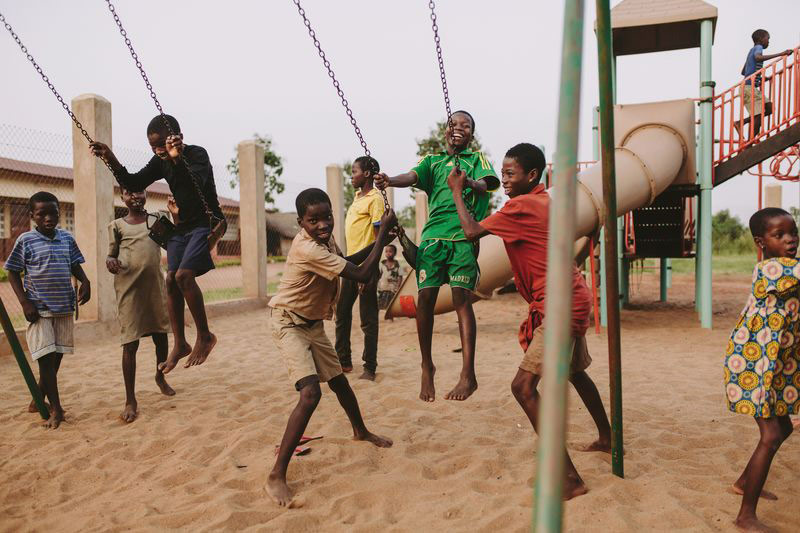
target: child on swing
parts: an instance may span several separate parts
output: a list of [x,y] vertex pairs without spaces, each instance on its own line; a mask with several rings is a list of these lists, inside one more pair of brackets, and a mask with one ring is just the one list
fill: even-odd
[[755,265],[751,293],[728,342],[724,366],[724,375],[728,408],[733,412],[753,417],[760,432],[759,442],[744,470],[733,486],[734,492],[743,495],[741,506],[734,524],[747,531],[773,531],[758,520],[756,510],[759,498],[778,499],[775,495],[763,490],[772,460],[781,445],[794,430],[789,415],[800,414],[800,400],[797,393],[800,388],[800,356],[797,351],[800,344],[800,261],[796,258],[798,245],[798,229],[791,214],[779,208],[765,208],[752,215],[749,225],[755,243],[762,253],[763,260]]
[[[39,387],[49,402],[50,416],[44,427],[55,429],[64,421],[64,411],[60,401],[57,377],[64,353],[73,353],[73,336],[76,295],[71,284],[71,277],[75,276],[81,283],[77,296],[78,304],[82,305],[90,300],[90,283],[81,266],[84,259],[72,235],[68,232],[57,227],[60,219],[59,201],[51,192],[41,191],[31,196],[28,202],[29,215],[35,228],[19,235],[5,264],[10,284],[21,305],[25,318],[29,323],[26,334],[27,343],[32,359],[38,363],[40,376]],[[32,402],[29,411],[37,410]]]
[[162,394],[169,396],[175,395],[175,391],[170,387],[158,365],[166,361],[168,349],[167,333],[169,325],[166,309],[165,282],[161,267],[161,249],[150,237],[146,222],[147,214],[145,210],[146,191],[134,192],[120,187],[121,198],[128,209],[127,215],[111,222],[108,227],[109,241],[109,250],[106,262],[107,270],[113,275],[118,309],[122,350],[122,364],[126,395],[126,403],[120,417],[126,423],[134,422],[138,415],[138,405],[135,395],[136,356],[141,338],[151,336],[155,346],[157,366],[155,376],[155,381]]
[[[158,365],[164,374],[170,372],[181,358],[188,357],[184,367],[199,365],[206,360],[218,339],[209,329],[202,293],[195,278],[215,268],[210,249],[211,228],[209,218],[203,209],[202,199],[195,188],[184,160],[198,179],[202,194],[215,217],[224,221],[217,196],[211,164],[206,150],[199,146],[184,145],[179,123],[170,115],[160,115],[153,118],[147,126],[148,141],[155,156],[140,170],[132,174],[121,164],[108,146],[99,142],[90,143],[91,152],[109,163],[120,186],[130,191],[142,191],[157,180],[165,179],[170,187],[179,215],[175,234],[170,237],[167,246],[168,268],[166,282],[169,317],[174,339],[174,345],[165,362]],[[197,329],[197,338],[193,347],[185,339],[184,300],[188,307]],[[174,135],[170,135],[164,119],[169,122]]]
[[[465,187],[465,174],[454,169],[448,175],[448,181],[466,239],[473,241],[491,233],[502,238],[510,261],[519,293],[529,303],[529,315],[519,328],[519,340],[525,354],[511,385],[513,394],[533,425],[534,430],[538,430],[539,397],[537,387],[542,373],[544,349],[546,267],[549,222],[548,218],[550,198],[543,185],[539,183],[545,164],[544,155],[539,148],[527,143],[522,143],[513,147],[506,153],[502,168],[502,185],[510,200],[498,211],[478,223],[469,212],[462,195]],[[589,325],[590,295],[584,279],[574,265],[572,269],[573,278],[572,355],[569,372],[569,378],[596,424],[599,435],[598,440],[586,447],[583,451],[600,451],[610,453],[610,426],[598,390],[586,371],[591,362],[586,346],[585,333]],[[567,500],[587,492],[587,488],[567,454],[565,483],[563,497]]]
[[482,152],[467,150],[475,132],[475,121],[467,111],[455,111],[446,130],[447,151],[426,156],[409,172],[392,177],[382,173],[377,174],[374,181],[378,188],[415,186],[428,195],[429,218],[423,229],[416,257],[416,269],[418,290],[417,327],[422,360],[421,390],[419,396],[421,400],[431,402],[435,400],[434,376],[435,372],[431,351],[435,305],[441,285],[449,284],[452,290],[453,303],[457,314],[461,339],[463,363],[459,381],[453,389],[445,395],[444,399],[464,401],[478,389],[474,366],[476,333],[476,324],[471,301],[479,276],[476,245],[466,239],[458,221],[455,204],[447,184],[447,177],[457,157],[460,165],[466,173],[465,203],[478,221],[488,213],[489,193],[500,186],[494,170]]
[[324,331],[323,321],[332,319],[339,288],[339,277],[363,284],[372,278],[383,246],[391,238],[390,231],[397,221],[393,211],[389,210],[382,215],[376,241],[351,256],[343,257],[332,236],[334,222],[330,199],[324,191],[314,188],[302,191],[296,198],[296,207],[301,230],[293,240],[277,294],[269,301],[272,337],[287,367],[290,381],[299,394],[299,401],[290,416],[279,449],[275,464],[268,477],[266,491],[279,506],[291,506],[292,494],[286,482],[288,464],[321,397],[320,382],[325,382],[336,395],[352,426],[355,440],[367,441],[378,447],[391,447],[392,441],[369,432],[364,424],[357,400],[344,374],[336,352]]

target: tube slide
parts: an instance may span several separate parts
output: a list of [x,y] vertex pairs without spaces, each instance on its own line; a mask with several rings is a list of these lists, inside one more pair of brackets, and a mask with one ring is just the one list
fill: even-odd
[[[617,184],[617,214],[622,215],[634,209],[647,206],[677,178],[689,154],[689,148],[681,133],[672,126],[660,123],[643,123],[632,129],[621,141],[615,152]],[[602,170],[599,162],[578,175],[576,215],[576,238],[592,235],[599,229],[603,217]],[[481,239],[478,261],[481,275],[474,299],[490,298],[493,291],[507,282],[514,276],[501,238],[491,235]],[[386,317],[415,317],[417,291],[415,275],[412,271],[406,278],[387,310]],[[452,295],[449,286],[440,289],[434,312],[439,315],[453,310]]]

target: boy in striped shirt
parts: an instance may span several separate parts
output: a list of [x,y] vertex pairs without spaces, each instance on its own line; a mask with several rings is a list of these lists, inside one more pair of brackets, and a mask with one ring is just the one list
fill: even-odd
[[44,425],[49,428],[57,429],[64,418],[64,412],[60,402],[57,381],[57,376],[63,354],[73,352],[73,313],[75,309],[75,294],[71,284],[71,275],[79,279],[78,301],[81,306],[90,299],[90,283],[81,266],[84,259],[72,235],[67,231],[57,228],[59,220],[59,201],[53,194],[43,191],[33,195],[28,202],[29,213],[35,228],[19,236],[5,265],[10,283],[29,323],[26,336],[32,359],[38,362],[40,374],[39,387],[50,402],[51,417]]

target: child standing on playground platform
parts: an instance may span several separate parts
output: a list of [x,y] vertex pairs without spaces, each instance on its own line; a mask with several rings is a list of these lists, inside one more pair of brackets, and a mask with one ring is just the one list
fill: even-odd
[[402,278],[400,263],[395,259],[397,252],[397,247],[393,244],[388,244],[384,249],[385,259],[381,261],[379,268],[380,270],[380,275],[378,283],[378,305],[379,309],[387,309],[393,297],[399,289]]
[[169,325],[166,309],[165,282],[161,267],[161,249],[149,236],[146,220],[147,214],[144,208],[146,201],[146,192],[133,192],[121,187],[121,197],[128,209],[127,215],[111,222],[108,227],[109,239],[109,249],[106,265],[108,271],[115,276],[114,281],[121,334],[123,376],[126,390],[126,405],[120,416],[127,424],[134,421],[138,414],[138,405],[135,395],[136,356],[140,338],[151,336],[155,345],[157,362],[155,381],[162,394],[171,396],[176,393],[167,383],[158,365],[166,361],[168,349],[167,333]]
[[[465,184],[465,175],[453,169],[447,178],[466,239],[476,240],[490,233],[503,238],[519,293],[529,304],[528,318],[521,324],[518,337],[524,352],[524,356],[511,386],[513,394],[533,425],[534,430],[538,430],[539,397],[537,387],[542,374],[544,356],[545,298],[550,196],[539,182],[546,163],[544,155],[539,148],[527,143],[521,143],[511,148],[504,158],[502,170],[502,185],[510,199],[500,210],[479,223],[469,212],[462,195]],[[584,336],[589,324],[590,296],[584,278],[573,265],[572,325],[572,356],[569,372],[569,378],[595,422],[599,435],[598,440],[586,447],[585,451],[610,452],[610,426],[598,390],[586,371],[591,362]],[[588,492],[567,453],[564,499],[568,499]]]
[[332,319],[339,286],[339,277],[363,284],[372,278],[383,246],[391,237],[389,232],[397,221],[393,211],[389,210],[383,214],[376,242],[345,259],[332,237],[334,222],[330,200],[324,191],[314,188],[302,191],[296,198],[296,207],[301,230],[293,240],[277,294],[269,301],[273,339],[287,367],[290,381],[300,394],[299,401],[290,416],[279,449],[275,464],[269,475],[266,488],[271,497],[281,506],[289,506],[293,499],[286,482],[288,464],[321,397],[320,382],[326,382],[336,395],[352,426],[355,440],[367,441],[379,447],[391,447],[392,441],[369,432],[364,424],[357,400],[343,372],[336,352],[324,332],[323,321]]
[[57,227],[60,219],[58,199],[51,193],[42,191],[31,196],[28,203],[29,215],[36,228],[19,235],[5,265],[10,283],[29,323],[26,336],[28,346],[32,359],[38,363],[40,374],[39,386],[43,394],[50,402],[50,417],[44,427],[56,429],[64,419],[64,411],[60,401],[57,378],[64,353],[73,353],[73,318],[76,296],[71,283],[71,275],[81,282],[77,297],[80,306],[90,300],[90,283],[81,266],[84,259],[72,235],[68,232]]
[[756,509],[759,498],[777,499],[774,495],[762,490],[774,455],[793,430],[789,415],[800,414],[800,356],[798,352],[800,341],[800,263],[796,257],[798,245],[798,229],[791,214],[779,208],[766,208],[755,213],[748,223],[756,245],[761,250],[763,260],[755,265],[751,293],[728,342],[724,367],[727,404],[731,411],[753,417],[759,429],[760,439],[746,467],[733,486],[734,492],[744,495],[735,524],[748,531],[771,531],[756,518]]
[[[167,246],[168,271],[166,280],[169,316],[174,339],[174,345],[165,362],[159,366],[165,374],[174,368],[181,358],[188,356],[185,367],[203,364],[218,340],[209,330],[202,293],[195,279],[214,268],[210,247],[211,230],[210,222],[203,205],[203,198],[215,217],[224,221],[217,196],[211,164],[206,150],[199,146],[185,145],[178,121],[169,115],[160,115],[153,118],[147,126],[148,141],[155,155],[144,168],[132,174],[121,164],[108,146],[99,142],[90,143],[90,148],[93,154],[107,161],[120,185],[130,191],[142,191],[157,180],[165,179],[169,185],[180,215],[175,234],[170,237]],[[193,347],[186,341],[184,327],[184,300],[188,307],[197,329],[197,338]],[[189,168],[198,179],[202,197],[198,193],[189,173]],[[169,122],[173,135],[169,131],[164,120]]]
[[444,398],[451,400],[465,400],[477,390],[478,385],[474,370],[476,325],[471,299],[478,282],[477,246],[466,239],[459,223],[452,195],[447,185],[447,176],[457,162],[466,173],[465,204],[477,221],[483,219],[488,212],[489,192],[500,186],[495,171],[482,152],[467,150],[475,132],[475,121],[467,111],[456,111],[452,115],[446,131],[447,151],[425,156],[410,172],[392,177],[379,173],[374,182],[378,188],[415,186],[427,194],[429,218],[423,229],[416,258],[416,266],[418,291],[417,326],[422,359],[422,370],[420,399],[431,402],[435,400],[434,367],[431,351],[435,305],[441,285],[449,284],[452,290],[453,303],[457,314],[461,339],[463,362],[459,382]]
[[[364,284],[344,278],[341,283],[340,295],[336,310],[335,347],[344,372],[351,372],[353,368],[351,347],[352,309],[356,299],[359,299],[359,309],[362,331],[364,335],[363,362],[363,372],[360,378],[374,381],[377,367],[378,326],[378,311],[376,285],[377,271],[372,278]],[[373,186],[374,175],[380,170],[378,162],[370,156],[360,156],[353,162],[351,180],[355,193],[353,201],[346,214],[345,227],[347,254],[352,255],[374,243],[380,226],[380,221],[384,211],[384,204],[380,193]]]

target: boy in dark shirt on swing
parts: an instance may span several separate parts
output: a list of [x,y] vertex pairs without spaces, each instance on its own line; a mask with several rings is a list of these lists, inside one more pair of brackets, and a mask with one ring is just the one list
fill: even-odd
[[[206,359],[218,340],[209,330],[202,293],[195,278],[215,268],[210,251],[211,226],[209,218],[188,170],[198,179],[202,194],[214,216],[224,221],[217,196],[211,164],[206,150],[199,146],[184,145],[179,123],[170,115],[158,115],[147,125],[147,136],[154,156],[139,172],[131,173],[121,164],[108,146],[99,142],[90,143],[91,152],[109,163],[117,180],[123,188],[133,192],[140,192],[159,179],[165,179],[169,185],[179,212],[175,234],[170,237],[167,246],[168,271],[166,279],[169,316],[175,344],[166,361],[158,366],[165,374],[172,370],[181,358],[189,356],[184,367],[201,365]],[[184,329],[184,299],[197,327],[197,339],[193,348],[186,340]],[[169,133],[165,120],[169,122],[173,135]]]

